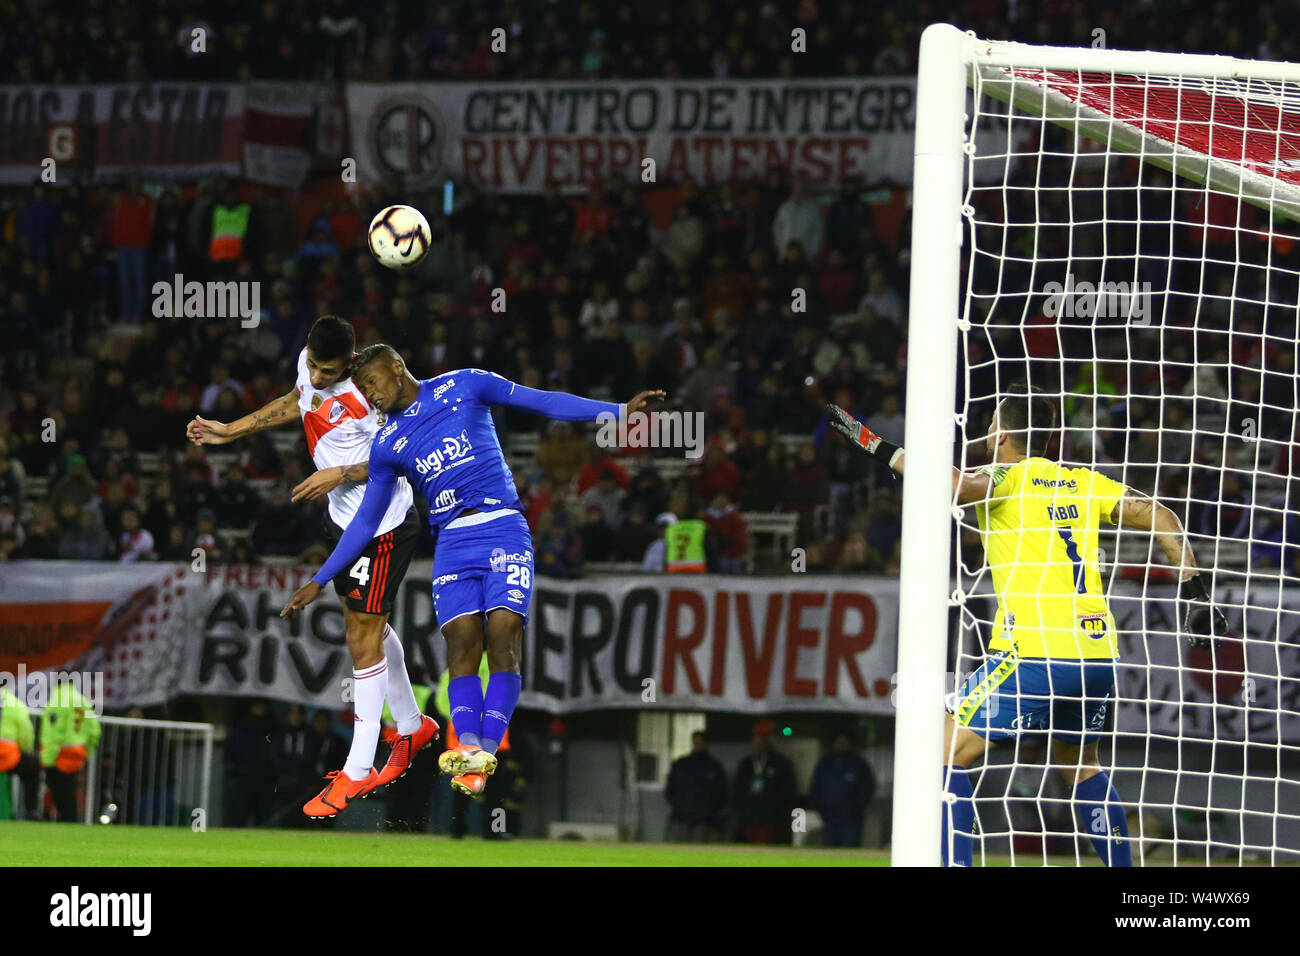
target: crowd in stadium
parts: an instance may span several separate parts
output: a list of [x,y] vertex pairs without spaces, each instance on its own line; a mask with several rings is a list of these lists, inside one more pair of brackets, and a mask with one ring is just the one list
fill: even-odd
[[[431,5],[330,0],[297,0],[281,3],[245,0],[197,8],[180,0],[146,0],[132,3],[86,0],[74,21],[48,5],[9,0],[0,5],[7,28],[0,36],[0,82],[125,82],[145,80],[278,79],[304,80],[713,78],[898,75],[914,72],[919,33],[929,22],[948,21],[991,37],[1043,43],[1094,43],[1097,29],[1105,31],[1104,44],[1117,48],[1216,52],[1261,59],[1296,59],[1296,13],[1287,4],[1263,3],[1251,18],[1240,18],[1228,4],[1116,3],[1080,7],[1055,0],[968,0],[946,4],[894,2],[874,5],[870,17],[848,0],[711,0],[667,5],[620,3],[531,4],[513,0],[447,2]],[[805,29],[809,56],[791,52],[791,30]],[[505,57],[494,50],[492,30],[505,30]]]
[[[318,315],[336,313],[353,321],[361,344],[387,340],[425,377],[461,366],[483,366],[528,385],[620,399],[648,387],[668,390],[674,408],[703,412],[708,443],[699,459],[665,477],[662,458],[611,453],[571,426],[508,413],[500,422],[505,439],[540,429],[533,460],[516,475],[539,543],[539,568],[570,577],[588,560],[640,561],[665,515],[704,517],[715,527],[717,570],[735,570],[748,544],[740,512],[797,512],[802,542],[815,541],[811,565],[882,571],[891,567],[898,535],[897,496],[887,493],[869,509],[856,484],[869,470],[818,427],[825,399],[869,413],[880,432],[902,436],[901,375],[905,362],[901,255],[877,237],[870,208],[853,182],[831,199],[824,224],[818,198],[775,174],[754,187],[702,191],[687,183],[666,232],[653,230],[637,188],[593,188],[586,197],[490,198],[466,188],[453,215],[437,221],[438,234],[427,263],[409,277],[381,270],[365,251],[362,212],[349,201],[330,208],[300,237],[293,207],[270,193],[253,197],[240,257],[215,261],[209,226],[216,205],[240,205],[232,183],[203,189],[187,204],[167,190],[155,200],[135,185],[12,192],[2,201],[10,241],[0,248],[5,288],[0,304],[10,334],[0,428],[0,552],[9,557],[176,559],[203,545],[215,561],[298,555],[317,540],[316,517],[287,498],[310,464],[301,447],[282,453],[265,432],[224,459],[184,444],[184,424],[196,414],[227,422],[290,390],[305,330]],[[192,278],[245,276],[262,282],[262,322],[245,329],[237,319],[200,322],[154,317],[152,284],[179,274]],[[497,286],[506,292],[507,311],[492,312],[488,296]],[[807,289],[807,311],[796,312],[788,289]],[[47,479],[47,495],[29,494],[30,476]],[[239,542],[222,541],[221,529],[242,531]]]
[[[306,326],[318,315],[337,312],[355,323],[360,344],[388,340],[425,376],[463,365],[485,366],[526,384],[622,399],[642,388],[665,388],[678,408],[705,411],[709,444],[701,462],[667,475],[640,456],[611,458],[567,425],[549,425],[518,477],[546,572],[574,576],[589,561],[641,561],[667,515],[705,517],[713,525],[713,569],[735,570],[751,545],[740,512],[794,512],[812,569],[894,572],[899,527],[897,490],[825,434],[820,408],[829,399],[864,416],[879,433],[902,439],[901,377],[906,361],[907,220],[879,229],[857,182],[818,196],[773,169],[762,183],[683,188],[667,230],[653,229],[639,188],[610,182],[582,197],[494,198],[463,189],[453,215],[437,221],[435,249],[420,272],[397,280],[364,254],[365,205],[344,200],[304,228],[289,198],[231,183],[202,183],[195,196],[138,184],[9,190],[0,199],[0,315],[8,333],[0,398],[0,557],[178,558],[203,545],[217,561],[300,556],[318,539],[316,515],[287,501],[310,459],[262,434],[223,458],[183,447],[183,423],[196,414],[227,421],[288,390]],[[90,4],[83,38],[51,11],[19,9],[0,42],[7,81],[234,78],[308,78],[750,76],[910,72],[920,27],[946,12],[954,23],[1036,24],[1027,41],[1076,27],[1068,5],[971,1],[955,11],[886,7],[871,25],[846,3],[697,4],[671,10],[623,3],[607,14],[594,5],[450,4],[427,8],[349,3],[229,4],[196,17],[186,4]],[[1150,4],[1094,11],[1114,42],[1138,29],[1144,46],[1199,49],[1212,34],[1225,52],[1270,58],[1288,55],[1288,11],[1269,4],[1249,24],[1228,23],[1220,6],[1171,20]],[[260,279],[262,320],[255,329],[152,317],[152,282],[176,276]],[[246,206],[250,217],[239,254],[212,261],[212,211]],[[500,22],[512,37],[543,37],[526,57],[479,56],[491,25]],[[217,56],[187,57],[179,43],[197,24],[234,39]],[[835,54],[791,58],[784,39],[797,24]],[[1060,387],[1101,393],[1129,387],[1104,367]],[[1060,347],[1033,331],[1021,343],[1030,358],[1058,359]],[[539,421],[505,414],[506,436],[537,430]],[[178,42],[142,45],[136,19]],[[506,290],[508,311],[492,313],[487,296],[495,286]],[[795,312],[788,290],[807,289],[807,312]],[[640,41],[649,34],[675,57],[663,60]],[[1222,492],[1248,511],[1250,488]],[[1189,375],[1175,355],[1166,373]],[[291,19],[307,30],[278,29]]]

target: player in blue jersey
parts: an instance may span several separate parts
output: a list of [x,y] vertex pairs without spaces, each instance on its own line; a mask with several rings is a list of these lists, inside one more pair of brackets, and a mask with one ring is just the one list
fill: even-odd
[[[372,442],[367,486],[360,508],[323,567],[286,605],[281,616],[292,616],[318,597],[324,585],[354,561],[371,537],[402,475],[406,476],[424,497],[437,538],[432,582],[435,613],[447,644],[450,712],[460,745],[444,753],[438,764],[457,790],[472,795],[479,794],[496,766],[495,754],[520,695],[522,634],[530,603],[534,566],[531,536],[490,415],[490,405],[502,404],[559,420],[590,421],[603,414],[622,416],[644,410],[651,401],[665,397],[662,391],[642,392],[624,405],[528,388],[481,369],[459,369],[428,380],[417,380],[391,346],[375,344],[359,352],[352,366],[353,380],[369,402],[389,417]],[[485,636],[490,676],[485,690],[478,675]]]

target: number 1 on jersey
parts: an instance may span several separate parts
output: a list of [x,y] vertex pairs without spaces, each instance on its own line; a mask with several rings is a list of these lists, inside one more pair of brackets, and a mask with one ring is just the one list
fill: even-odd
[[1073,565],[1077,594],[1087,594],[1085,578],[1085,567],[1079,554],[1077,546],[1072,534],[1072,529],[1066,528],[1056,528],[1057,532],[1065,543],[1067,555]]
[[[1077,594],[1087,594],[1085,575],[1086,570],[1078,550],[1077,544],[1073,538],[1072,529],[1056,527],[1056,531],[1065,544],[1067,556],[1073,565]],[[1067,507],[1047,507],[1049,521],[1062,520],[1080,517],[1076,504]]]

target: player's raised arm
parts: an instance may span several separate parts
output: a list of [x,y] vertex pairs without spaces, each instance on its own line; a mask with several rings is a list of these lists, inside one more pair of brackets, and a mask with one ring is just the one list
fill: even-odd
[[[901,447],[877,435],[846,411],[835,404],[829,404],[826,409],[830,425],[863,451],[876,459],[900,476],[904,474],[905,453]],[[956,501],[964,505],[987,500],[992,493],[993,478],[984,472],[965,473],[953,467],[953,493]]]
[[1156,540],[1172,566],[1179,570],[1178,598],[1185,604],[1184,628],[1192,637],[1192,646],[1208,646],[1212,638],[1227,632],[1226,617],[1214,606],[1181,522],[1173,511],[1152,497],[1127,489],[1110,514],[1110,522],[1126,527],[1153,532]]
[[196,444],[224,444],[249,434],[298,420],[298,394],[296,389],[268,403],[261,408],[233,422],[225,423],[208,420],[198,416],[187,424],[186,433],[188,439]]
[[484,404],[499,404],[532,412],[552,419],[568,421],[592,421],[602,414],[619,415],[622,409],[628,414],[644,410],[651,402],[665,397],[665,392],[656,390],[640,393],[624,405],[584,398],[563,392],[537,390],[515,383],[495,373],[470,370],[471,386]]
[[334,579],[359,557],[373,538],[390,503],[397,484],[397,474],[388,462],[378,462],[372,457],[369,467],[369,477],[363,499],[354,518],[348,525],[330,556],[311,581],[296,592],[282,610],[281,618],[291,617],[318,597],[323,589],[324,584]]

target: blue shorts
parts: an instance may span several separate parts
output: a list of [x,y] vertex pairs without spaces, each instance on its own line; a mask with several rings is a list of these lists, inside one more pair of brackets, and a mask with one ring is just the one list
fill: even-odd
[[1114,660],[1053,660],[1026,658],[1006,651],[991,655],[967,680],[960,693],[950,696],[947,709],[958,723],[990,741],[1007,739],[1023,733],[1040,734],[1076,746],[1098,739],[1104,726],[1108,704],[1114,690],[1115,668]]
[[485,614],[497,608],[507,608],[526,618],[530,604],[534,573],[532,541],[527,522],[520,513],[514,512],[482,523],[455,528],[445,527],[439,532],[435,552],[432,587],[435,614],[440,628],[455,618],[468,614]]

